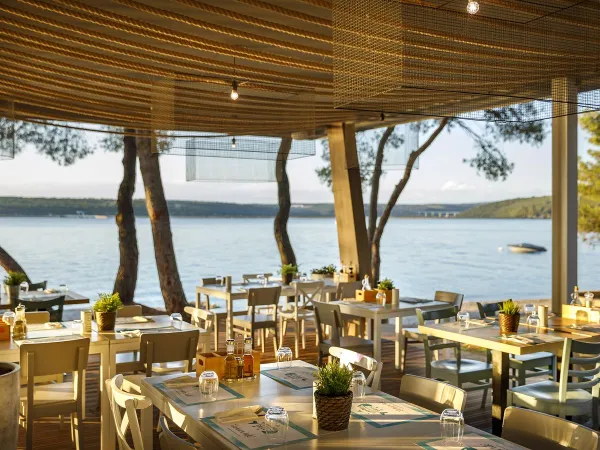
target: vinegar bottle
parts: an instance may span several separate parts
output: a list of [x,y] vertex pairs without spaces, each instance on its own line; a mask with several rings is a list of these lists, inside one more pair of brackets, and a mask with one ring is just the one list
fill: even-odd
[[244,378],[254,378],[254,360],[252,352],[252,346],[253,342],[252,337],[247,337],[244,341],[244,354],[243,356],[244,370],[243,374]]
[[225,381],[233,381],[237,380],[238,376],[238,364],[236,358],[234,354],[235,348],[235,343],[234,339],[227,339],[227,355],[225,359],[225,371],[224,375]]

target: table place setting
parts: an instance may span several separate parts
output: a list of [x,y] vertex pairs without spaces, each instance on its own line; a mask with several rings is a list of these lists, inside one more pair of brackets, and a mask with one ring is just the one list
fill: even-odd
[[260,373],[286,386],[297,390],[300,389],[312,388],[317,370],[311,367],[294,366],[287,368],[280,368],[262,371]]
[[351,416],[356,419],[361,420],[377,428],[383,428],[416,421],[432,419],[437,419],[438,415],[410,403],[399,401],[397,399],[386,394],[367,394],[358,401],[353,402]]
[[559,342],[564,340],[564,338],[541,333],[526,333],[524,334],[518,334],[510,335],[506,334],[501,336],[500,339],[517,343],[525,345],[533,345],[545,343],[550,343]]
[[449,442],[443,437],[417,442],[417,445],[426,450],[448,450],[452,449],[459,450],[516,450],[523,449],[523,447],[505,440],[502,440],[496,437],[490,436],[486,436],[475,433],[466,433],[462,438],[462,442]]
[[117,317],[115,323],[118,325],[126,324],[143,323],[153,322],[154,321],[152,317],[144,316],[135,316],[131,317]]
[[214,402],[219,402],[239,399],[245,396],[236,391],[231,387],[217,381],[218,387],[210,389],[210,392],[201,393],[200,381],[191,376],[184,375],[179,377],[167,380],[154,384],[155,387],[180,404],[188,406]]
[[28,332],[34,332],[48,330],[55,330],[62,329],[66,328],[64,324],[60,322],[48,322],[44,323],[40,323],[32,324],[27,324]]

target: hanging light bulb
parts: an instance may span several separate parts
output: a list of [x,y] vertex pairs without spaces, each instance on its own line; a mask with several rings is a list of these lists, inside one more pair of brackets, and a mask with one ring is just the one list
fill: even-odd
[[236,147],[236,141],[235,137],[233,137],[231,143],[232,150],[233,149],[237,148]]
[[237,81],[234,80],[232,83],[232,90],[230,95],[231,99],[235,101],[236,100],[239,98],[238,88],[238,84]]
[[479,4],[477,1],[473,0],[469,0],[468,3],[467,8],[467,12],[472,15],[477,14],[479,10]]

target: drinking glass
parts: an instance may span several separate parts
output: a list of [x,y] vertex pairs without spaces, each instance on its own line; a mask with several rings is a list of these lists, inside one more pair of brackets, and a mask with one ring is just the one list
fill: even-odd
[[268,409],[265,415],[265,422],[267,426],[265,431],[267,432],[270,440],[279,444],[284,443],[289,424],[289,419],[287,411],[283,407],[273,406]]
[[223,283],[223,277],[221,276],[216,276],[215,278],[217,286],[218,285],[222,285]]
[[459,323],[460,327],[464,328],[468,327],[468,323],[470,318],[470,314],[466,311],[462,311],[457,313],[457,320]]
[[288,369],[292,367],[293,355],[292,350],[288,347],[282,347],[278,349],[276,355],[277,361],[277,365],[278,369]]
[[464,427],[464,419],[462,413],[455,409],[445,409],[440,416],[440,430],[443,441],[443,445],[450,447],[455,446],[462,446]]
[[587,307],[592,307],[593,305],[593,303],[594,293],[588,291],[584,294],[585,302],[586,302],[585,305]]
[[178,313],[174,313],[170,315],[171,324],[172,326],[177,329],[182,329],[182,325],[183,319],[182,314]]
[[15,319],[15,312],[11,311],[7,311],[5,312],[4,313],[2,319],[5,323],[12,327],[14,325]]
[[219,387],[219,382],[217,374],[213,371],[203,371],[199,378],[199,388],[202,400],[206,402],[211,401],[216,401]]
[[260,285],[266,285],[265,281],[266,281],[264,274],[257,274],[257,276],[256,277]]
[[308,278],[306,273],[302,273],[300,277],[300,281],[303,282],[309,281],[308,280]]
[[376,303],[379,305],[383,306],[386,304],[387,300],[386,294],[384,292],[380,291],[376,294]]
[[526,321],[526,322],[528,326],[538,328],[540,325],[540,321],[536,311],[534,310],[529,316]]
[[65,284],[60,284],[58,290],[60,291],[58,292],[67,293],[68,291],[68,286]]
[[80,320],[73,320],[71,324],[71,330],[73,335],[76,335],[81,334],[82,330],[82,321]]
[[360,399],[364,398],[365,394],[366,382],[366,378],[363,372],[359,371],[354,371],[352,379],[351,389],[352,389],[354,399],[355,398]]
[[19,291],[20,295],[27,294],[29,290],[29,284],[27,281],[23,281],[19,286]]
[[535,306],[532,304],[526,304],[524,308],[525,315],[529,317],[532,313],[535,313]]

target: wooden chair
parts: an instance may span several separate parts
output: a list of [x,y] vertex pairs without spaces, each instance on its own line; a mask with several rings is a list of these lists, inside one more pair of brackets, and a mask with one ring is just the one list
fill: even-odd
[[262,274],[267,281],[274,275],[271,273],[256,273],[254,274],[244,274],[242,275],[242,279],[244,283],[257,283],[261,280],[258,277]]
[[[373,341],[354,336],[342,336],[343,323],[339,305],[332,304],[321,302],[313,302],[315,315],[316,329],[319,342],[318,348],[319,352],[318,357],[318,365],[321,365],[323,357],[330,356],[330,347],[339,347],[350,350],[353,350],[359,353],[373,352]],[[325,338],[323,328],[325,326],[329,326],[331,331],[328,339]]]
[[[464,384],[468,383],[472,385],[464,388],[465,391],[484,390],[481,407],[483,408],[487,400],[488,389],[491,387],[490,381],[492,377],[492,365],[487,362],[462,358],[460,343],[450,342],[433,343],[428,339],[424,340],[426,371],[427,378],[431,378],[444,380],[462,389]],[[455,318],[458,311],[457,307],[427,311],[423,311],[417,307],[416,312],[419,325],[424,325],[426,321],[434,321]],[[453,349],[455,353],[455,359],[434,359],[433,352],[441,349]]]
[[33,283],[29,284],[29,291],[33,291],[44,290],[47,288],[47,281],[41,281],[43,282]]
[[56,322],[61,322],[62,319],[65,297],[64,295],[60,296],[57,296],[53,298],[42,300],[25,300],[19,299],[19,303],[22,303],[28,311],[47,311],[50,313],[50,317],[51,321]]
[[412,375],[403,375],[401,381],[399,397],[404,400],[440,414],[446,409],[451,408],[463,412],[466,404],[467,395],[464,390],[445,382]]
[[[132,392],[124,379],[123,375],[119,374],[109,380],[106,380],[107,391],[109,396],[112,415],[115,425],[119,450],[152,450],[153,431],[152,422],[152,402],[146,397]],[[130,447],[127,438],[129,434],[134,447]],[[140,411],[141,425],[138,419],[137,411]]]
[[293,282],[294,291],[294,303],[287,303],[284,310],[282,306],[279,311],[280,333],[280,346],[283,346],[283,342],[287,329],[288,322],[294,322],[295,338],[295,357],[299,358],[299,343],[301,338],[302,344],[302,349],[306,349],[305,328],[305,324],[306,320],[314,320],[313,301],[319,301],[323,296],[324,283],[320,281],[314,282]]
[[131,317],[142,316],[143,314],[143,310],[141,305],[124,305],[123,307],[118,310],[117,311],[117,317],[127,317],[127,318]]
[[[278,335],[277,324],[278,309],[277,307],[281,293],[281,286],[276,287],[258,288],[252,288],[248,290],[248,310],[246,316],[233,316],[233,333],[237,332],[241,333],[245,336],[252,336],[254,345],[255,341],[254,336],[255,331],[260,330],[261,334],[261,349],[264,353],[265,333],[266,328],[274,331],[273,338],[274,351],[277,352],[277,339]],[[259,314],[256,309],[261,306],[273,306],[273,314]]]
[[[511,377],[513,386],[518,386],[526,384],[526,378],[548,375],[550,379],[556,379],[556,356],[550,352],[537,352],[525,355],[510,355],[509,364],[512,373]],[[477,302],[478,310],[481,318],[495,318],[495,312],[500,310],[501,302],[483,303]],[[488,351],[488,362],[491,362],[491,352]]]
[[[418,328],[408,327],[402,329],[401,352],[400,362],[401,361],[400,369],[403,374],[405,370],[406,361],[407,347],[409,343],[423,343],[425,339],[433,341],[438,339],[437,338],[424,335],[418,332]],[[455,293],[444,291],[435,291],[435,301],[443,302],[448,304],[448,307],[453,307],[461,309],[464,298],[464,294]],[[440,309],[445,308],[441,306]]]
[[[190,320],[192,324],[201,329],[206,330],[212,330],[214,337],[214,350],[218,352],[218,335],[216,325],[217,320],[214,312],[198,308],[196,308],[189,306],[184,307],[184,312],[190,315]],[[208,348],[204,350],[208,352]],[[208,344],[205,345],[208,347]]]
[[[342,282],[338,283],[335,300],[355,299],[356,295],[356,290],[362,289],[362,281],[356,281],[352,282]],[[357,331],[355,334],[361,337],[365,337],[365,329],[366,319],[346,314],[342,314],[342,318],[344,322],[344,331],[346,331],[346,327],[350,325],[354,326]]]
[[[26,449],[31,450],[33,446],[33,428],[34,420],[44,417],[71,415],[71,422],[72,438],[78,450],[83,448],[84,439],[82,421],[84,413],[84,372],[87,366],[89,350],[89,338],[80,338],[63,341],[38,343],[23,343],[20,347],[21,384],[26,386],[21,389],[20,397],[21,408],[20,412],[22,425],[26,427]],[[73,374],[73,382],[57,383],[35,384],[37,378],[63,374],[69,372]]]
[[526,448],[550,450],[598,450],[600,446],[600,439],[598,433],[579,424],[531,410],[513,407],[508,407],[505,411],[502,432],[502,438]]
[[169,429],[166,417],[162,416],[159,420],[159,427],[160,431],[159,436],[161,450],[194,450],[204,448],[198,444],[191,443],[178,437]]
[[[567,416],[578,416],[591,414],[594,428],[598,428],[598,402],[600,390],[600,343],[582,342],[567,338],[564,342],[561,366],[566,369],[572,365],[591,366],[591,368],[583,367],[575,369],[563,370],[559,382],[548,380],[510,388],[507,398],[507,404],[531,409],[548,414],[556,415],[564,419]],[[569,381],[572,377],[578,381]],[[571,354],[577,354],[576,358]]]
[[25,312],[25,318],[28,324],[42,324],[50,322],[50,313],[47,311],[35,311],[31,312]]
[[361,354],[354,351],[338,347],[333,346],[329,348],[329,354],[339,360],[341,364],[348,365],[353,368],[357,367],[369,371],[366,382],[369,387],[373,390],[380,390],[380,386],[383,363],[377,361],[373,358]]

